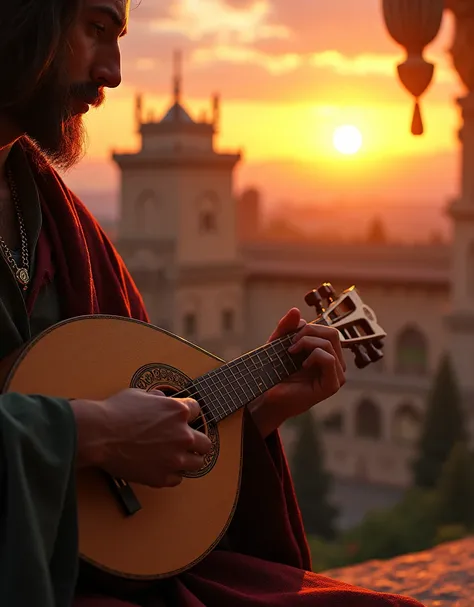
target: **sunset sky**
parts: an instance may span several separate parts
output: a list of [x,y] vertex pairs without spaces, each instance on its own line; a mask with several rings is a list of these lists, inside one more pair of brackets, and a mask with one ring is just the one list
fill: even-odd
[[[403,60],[403,51],[389,37],[385,30],[380,0],[144,0],[132,11],[128,36],[122,41],[123,83],[119,89],[109,92],[107,104],[86,117],[90,139],[87,158],[66,177],[67,182],[87,198],[88,191],[117,192],[118,174],[110,159],[111,149],[135,149],[138,143],[134,131],[134,95],[138,90],[144,94],[145,108],[161,116],[170,104],[172,53],[178,48],[183,50],[185,106],[197,119],[203,110],[210,112],[212,92],[222,94],[221,134],[218,141],[219,149],[244,149],[244,161],[237,173],[237,188],[252,184],[260,186],[268,205],[284,201],[332,203],[336,200],[355,201],[388,200],[395,204],[428,205],[438,209],[457,191],[457,131],[460,116],[453,100],[463,92],[446,52],[451,39],[452,23],[447,15],[437,41],[427,49],[426,57],[436,63],[435,81],[423,99],[422,108],[426,131],[424,137],[412,137],[410,129],[413,101],[395,77],[396,63]],[[345,123],[358,127],[365,141],[359,154],[343,157],[332,145],[333,129]]]

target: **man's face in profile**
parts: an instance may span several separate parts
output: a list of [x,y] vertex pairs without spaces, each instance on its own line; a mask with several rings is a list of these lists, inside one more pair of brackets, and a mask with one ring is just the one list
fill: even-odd
[[105,101],[105,87],[114,88],[121,83],[121,74],[119,40],[126,32],[129,7],[129,0],[82,0],[79,12],[67,36],[63,52],[48,69],[35,93],[22,104],[11,110],[11,116],[25,134],[36,142],[53,164],[58,168],[69,169],[81,158],[84,151],[85,135],[83,116],[91,106],[98,107]]

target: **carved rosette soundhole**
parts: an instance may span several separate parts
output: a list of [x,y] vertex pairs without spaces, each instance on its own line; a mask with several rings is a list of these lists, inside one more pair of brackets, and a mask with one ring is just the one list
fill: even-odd
[[[178,369],[161,363],[151,363],[140,368],[134,375],[130,383],[130,387],[144,390],[148,392],[152,390],[160,390],[169,395],[181,391],[186,390],[192,380]],[[219,453],[220,441],[218,428],[216,424],[208,422],[204,414],[201,414],[192,424],[193,427],[202,431],[210,438],[212,444],[211,451],[205,456],[204,465],[199,471],[193,472],[187,472],[182,475],[186,478],[199,478],[209,473],[217,461]]]

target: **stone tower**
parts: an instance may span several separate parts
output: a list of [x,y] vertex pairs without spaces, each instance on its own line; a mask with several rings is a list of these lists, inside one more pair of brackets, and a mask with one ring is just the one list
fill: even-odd
[[451,0],[450,5],[456,17],[454,42],[451,51],[453,63],[466,89],[466,94],[458,100],[462,115],[462,125],[459,135],[461,143],[461,180],[460,195],[450,206],[449,211],[452,221],[453,240],[451,284],[451,309],[447,319],[449,345],[452,358],[462,386],[466,389],[470,404],[474,393],[474,58],[472,50],[472,41],[474,34],[474,3],[457,0]]
[[[229,356],[240,349],[240,336],[242,328],[242,276],[237,235],[236,207],[233,188],[233,171],[241,157],[240,153],[220,153],[214,148],[219,118],[219,99],[217,95],[212,98],[212,120],[195,121],[184,107],[182,97],[181,56],[176,52],[173,80],[173,97],[171,106],[160,120],[144,119],[142,95],[136,97],[136,124],[142,141],[137,153],[113,154],[113,159],[120,168],[121,178],[120,214],[118,246],[144,297],[152,322],[189,339],[223,356]],[[224,341],[229,351],[221,351]]]

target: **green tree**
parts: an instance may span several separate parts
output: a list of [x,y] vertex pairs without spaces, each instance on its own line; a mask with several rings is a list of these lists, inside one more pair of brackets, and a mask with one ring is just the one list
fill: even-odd
[[428,399],[426,413],[418,447],[418,455],[413,465],[414,481],[416,486],[424,488],[435,488],[439,480],[442,468],[456,443],[465,440],[466,436],[463,415],[461,394],[449,356],[445,354],[442,358]]
[[360,524],[346,532],[342,539],[345,544],[355,547],[348,562],[363,562],[373,559],[383,559],[392,558],[399,555],[426,549],[431,547],[437,530],[438,514],[438,498],[435,491],[415,488],[407,492],[402,500],[392,508],[368,512]]
[[329,502],[329,493],[331,486],[331,477],[324,468],[324,457],[317,423],[310,412],[299,416],[296,426],[297,437],[296,444],[292,459],[292,473],[295,489],[302,515],[306,533],[326,539],[331,539],[335,537],[335,520],[339,511]]
[[457,442],[443,468],[438,487],[440,513],[439,514],[440,523],[444,525],[461,525],[468,529],[474,527],[474,459],[465,442]]

